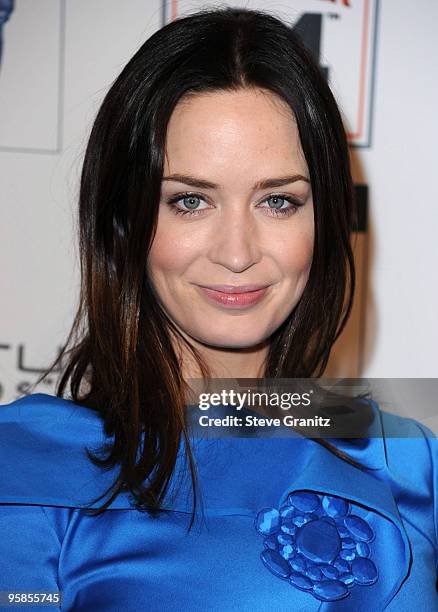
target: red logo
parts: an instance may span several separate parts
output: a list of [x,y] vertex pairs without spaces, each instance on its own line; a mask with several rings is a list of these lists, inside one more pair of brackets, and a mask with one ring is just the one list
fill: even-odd
[[[340,4],[344,6],[349,7],[351,6],[349,0],[340,0]],[[338,2],[336,1],[338,0],[325,0],[323,1],[328,1],[334,3]]]

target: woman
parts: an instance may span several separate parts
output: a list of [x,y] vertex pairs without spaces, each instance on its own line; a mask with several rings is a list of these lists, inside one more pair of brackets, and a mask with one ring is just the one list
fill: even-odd
[[[335,100],[317,67],[287,26],[270,15],[248,10],[226,9],[199,13],[167,25],[146,41],[113,84],[98,113],[88,145],[82,173],[79,210],[83,281],[80,307],[62,359],[67,360],[56,398],[38,393],[4,406],[1,411],[0,546],[0,591],[62,592],[62,610],[409,610],[420,601],[422,610],[438,609],[436,578],[435,488],[437,457],[436,441],[416,422],[383,414],[373,402],[354,401],[358,414],[372,414],[373,437],[350,441],[311,439],[296,432],[291,436],[235,437],[230,427],[221,437],[194,436],[190,424],[196,413],[187,405],[194,378],[304,378],[322,375],[332,346],[349,316],[354,286],[353,259],[349,242],[353,207],[347,143]],[[388,437],[392,430],[407,437],[401,440]],[[208,413],[222,415],[223,405]]]

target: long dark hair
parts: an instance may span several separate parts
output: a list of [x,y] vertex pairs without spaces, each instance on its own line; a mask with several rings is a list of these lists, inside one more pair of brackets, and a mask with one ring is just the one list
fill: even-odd
[[[184,94],[251,87],[262,88],[280,96],[293,110],[310,176],[315,212],[315,239],[313,261],[307,285],[297,306],[272,337],[264,374],[266,378],[318,377],[324,372],[333,343],[341,332],[350,313],[354,289],[354,265],[350,242],[353,217],[353,194],[347,143],[340,113],[323,74],[290,27],[274,17],[261,11],[228,8],[219,10],[205,10],[177,20],[160,29],[143,44],[109,89],[95,120],[86,151],[80,184],[79,217],[82,284],[79,308],[67,342],[53,367],[65,362],[56,393],[62,398],[68,393],[73,400],[99,412],[107,434],[115,437],[105,458],[87,454],[94,463],[107,468],[120,464],[120,472],[104,505],[89,512],[97,514],[105,510],[122,490],[131,492],[138,510],[159,511],[169,486],[182,436],[186,442],[196,504],[196,477],[185,419],[185,385],[172,341],[174,333],[196,357],[203,376],[209,377],[209,369],[195,349],[183,338],[157,302],[148,278],[146,264],[157,223],[167,126],[175,106]],[[324,439],[317,441],[354,465],[359,465]]]

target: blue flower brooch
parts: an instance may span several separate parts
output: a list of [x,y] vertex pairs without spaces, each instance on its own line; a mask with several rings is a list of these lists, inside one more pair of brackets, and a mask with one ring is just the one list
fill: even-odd
[[286,503],[279,508],[265,508],[258,512],[255,522],[256,531],[264,536],[264,549],[261,555],[261,559],[267,568],[276,576],[287,581],[298,589],[308,592],[321,601],[334,601],[348,596],[355,585],[372,585],[377,581],[378,573],[376,566],[369,557],[371,553],[369,544],[376,536],[367,521],[352,512],[352,504],[343,498],[306,491],[296,491],[288,495]]

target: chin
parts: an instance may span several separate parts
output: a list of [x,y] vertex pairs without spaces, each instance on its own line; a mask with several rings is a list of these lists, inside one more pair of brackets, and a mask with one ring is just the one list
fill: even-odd
[[196,340],[207,346],[226,349],[247,349],[255,347],[263,342],[268,336],[261,334],[254,334],[254,332],[245,336],[233,334],[233,335],[227,332],[221,335],[216,333],[213,337],[211,334],[199,335],[192,335]]

